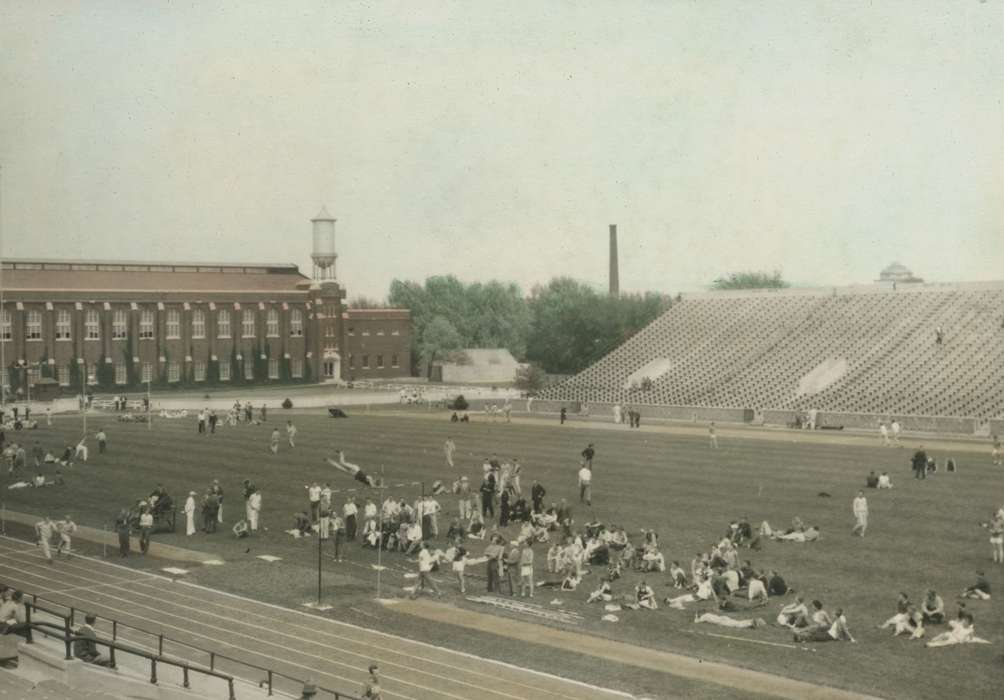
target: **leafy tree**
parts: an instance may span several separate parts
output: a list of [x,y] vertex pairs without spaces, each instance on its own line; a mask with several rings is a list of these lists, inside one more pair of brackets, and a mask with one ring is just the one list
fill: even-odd
[[358,295],[350,299],[347,303],[347,308],[362,309],[387,308],[387,300],[379,300],[362,295]]
[[627,294],[614,297],[598,294],[589,286],[569,278],[555,278],[545,287],[534,288],[530,303],[531,323],[526,358],[539,364],[548,373],[569,374],[578,372],[610,352],[656,318],[670,306],[669,296],[652,293],[640,294]]
[[780,271],[776,270],[770,273],[761,271],[749,271],[735,272],[715,280],[711,285],[711,289],[716,291],[727,290],[758,289],[777,289],[786,288],[791,285],[783,279]]
[[424,328],[419,339],[418,352],[420,358],[431,370],[431,364],[435,361],[462,349],[463,343],[460,334],[450,321],[441,316],[435,316]]
[[519,367],[516,373],[515,384],[517,388],[530,394],[533,394],[541,390],[546,385],[546,373],[541,369],[539,365],[532,363],[527,363]]

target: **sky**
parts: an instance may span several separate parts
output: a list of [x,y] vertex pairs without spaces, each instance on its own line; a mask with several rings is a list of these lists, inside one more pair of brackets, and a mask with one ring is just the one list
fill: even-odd
[[1004,0],[811,1],[369,2],[81,2],[0,0],[0,229],[3,257],[298,263],[310,274],[310,220],[324,205],[337,219],[338,276],[351,296],[384,297],[391,281],[451,273],[465,280],[514,280],[525,290],[562,274],[605,286],[609,223],[619,225],[621,290],[697,291],[732,270],[779,270],[796,285],[870,283],[894,259],[930,281],[1004,280]]

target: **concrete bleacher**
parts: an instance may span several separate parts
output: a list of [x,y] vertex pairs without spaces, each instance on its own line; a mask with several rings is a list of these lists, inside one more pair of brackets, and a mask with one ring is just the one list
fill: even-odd
[[[677,406],[789,411],[819,411],[904,416],[951,416],[987,419],[1004,415],[1004,374],[997,369],[1004,355],[1004,283],[902,285],[897,289],[879,285],[823,289],[709,293],[688,296],[606,357],[573,377],[543,391],[540,400],[659,406]],[[936,343],[935,328],[944,330],[944,342]]]

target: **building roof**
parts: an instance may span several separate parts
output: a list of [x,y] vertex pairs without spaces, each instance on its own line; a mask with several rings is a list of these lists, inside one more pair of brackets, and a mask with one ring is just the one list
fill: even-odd
[[368,318],[379,319],[406,319],[410,318],[410,310],[405,308],[351,308],[343,311],[342,318],[348,320],[356,320]]
[[127,261],[14,260],[3,260],[3,288],[5,292],[39,291],[166,292],[296,291],[298,285],[309,279],[293,264],[171,263],[158,263]]
[[335,221],[334,217],[329,214],[325,206],[322,206],[322,208],[318,214],[311,221]]
[[881,274],[913,274],[910,270],[899,262],[893,262],[881,271]]

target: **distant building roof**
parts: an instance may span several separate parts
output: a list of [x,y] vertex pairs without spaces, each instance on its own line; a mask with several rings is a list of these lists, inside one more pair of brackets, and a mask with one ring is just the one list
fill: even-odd
[[905,266],[898,262],[893,262],[881,271],[879,281],[884,282],[923,282],[920,278],[915,277],[913,273]]
[[311,221],[336,221],[328,212],[325,206],[322,206],[322,208],[318,214]]
[[179,263],[159,263],[128,261],[92,261],[41,259],[11,259],[3,261],[3,284],[5,291],[107,291],[112,292],[135,291],[181,291],[296,291],[297,285],[310,280],[293,264]]

